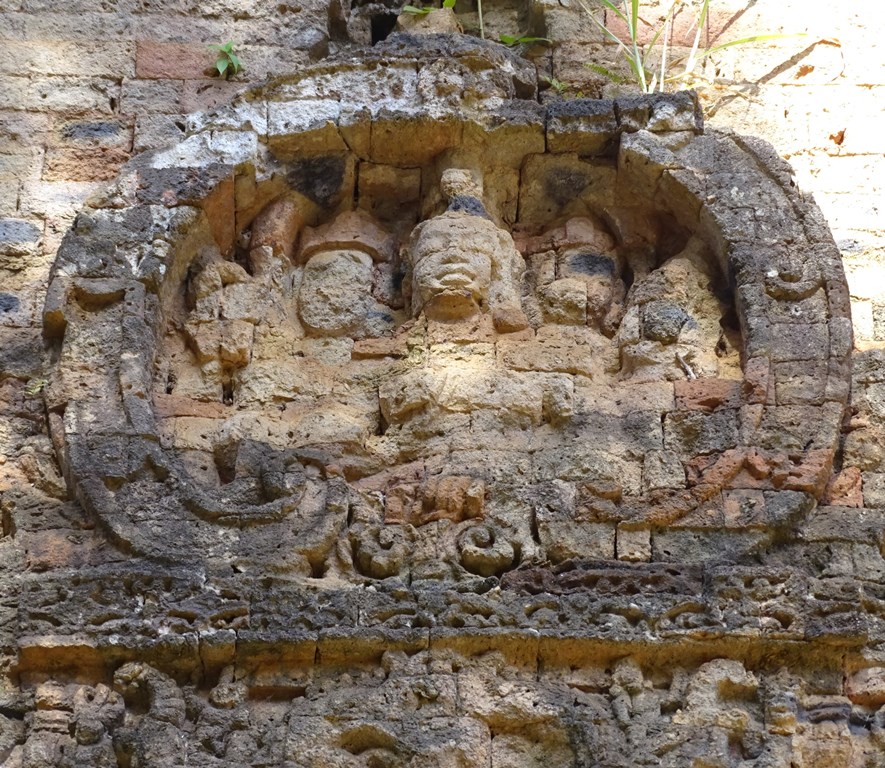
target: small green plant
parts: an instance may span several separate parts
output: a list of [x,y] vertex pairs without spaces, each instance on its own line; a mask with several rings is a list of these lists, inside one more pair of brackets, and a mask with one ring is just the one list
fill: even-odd
[[[656,27],[640,18],[640,0],[623,0],[621,9],[611,0],[599,0],[603,7],[626,24],[628,40],[624,42],[602,22],[587,5],[585,0],[578,0],[590,19],[610,41],[614,42],[626,60],[630,71],[630,77],[626,78],[598,64],[586,64],[588,68],[620,84],[633,79],[643,92],[663,91],[668,84],[677,83],[684,87],[691,84],[697,65],[706,58],[726,48],[749,43],[803,35],[767,34],[750,36],[702,49],[700,43],[702,34],[707,25],[710,0],[703,0],[692,18],[693,42],[688,55],[682,59],[670,60],[673,22],[678,13],[690,7],[690,0],[674,0],[664,17]],[[650,41],[642,47],[639,43],[640,33],[639,25],[640,21],[652,30]],[[673,75],[670,70],[677,65],[682,70]],[[655,49],[660,40],[660,49]]]
[[[426,15],[436,8],[430,6],[418,7],[408,4],[402,7],[403,12],[409,13],[415,15]],[[454,8],[457,0],[443,0],[442,8]]]
[[551,76],[543,75],[539,79],[550,87],[562,98],[584,98],[585,94],[580,90],[574,90],[575,86]]
[[568,90],[569,86],[568,84],[561,81],[554,77],[545,75],[541,77],[542,80],[550,85],[558,94],[563,95]]
[[220,78],[228,79],[244,69],[240,60],[234,51],[234,43],[229,41],[222,45],[209,45],[210,49],[216,51],[217,55],[215,63],[215,70]]
[[499,39],[504,44],[510,47],[523,44],[543,43],[547,44],[551,44],[551,42],[548,38],[540,37],[535,37],[523,35],[522,36],[501,34]]
[[[413,5],[405,5],[402,9],[404,12],[416,15],[426,15],[435,9],[431,6],[418,7]],[[482,5],[482,0],[477,0],[477,7],[480,37],[485,40]],[[443,0],[442,8],[454,8],[457,0]]]
[[45,379],[36,378],[28,381],[24,389],[26,395],[33,397],[41,393],[48,383]]

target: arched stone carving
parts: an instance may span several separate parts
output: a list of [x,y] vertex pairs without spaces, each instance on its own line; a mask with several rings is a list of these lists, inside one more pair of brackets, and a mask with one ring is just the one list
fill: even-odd
[[794,188],[787,168],[763,142],[705,130],[692,94],[538,104],[527,63],[476,39],[394,37],[357,62],[324,64],[252,91],[228,108],[191,119],[188,138],[175,147],[140,156],[75,220],[54,265],[44,318],[52,375],[45,395],[53,439],[69,485],[117,545],[140,556],[222,570],[283,571],[351,579],[490,577],[541,559],[730,560],[781,535],[816,504],[829,477],[849,389],[850,318],[839,254],[815,206]]

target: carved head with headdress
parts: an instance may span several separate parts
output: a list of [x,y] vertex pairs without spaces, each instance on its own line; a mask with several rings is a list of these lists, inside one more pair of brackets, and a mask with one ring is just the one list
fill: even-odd
[[412,314],[416,316],[422,312],[433,319],[446,320],[464,319],[480,313],[490,312],[497,330],[506,332],[527,327],[527,322],[520,303],[520,287],[525,265],[509,233],[496,225],[489,216],[481,199],[481,188],[468,172],[460,169],[449,169],[443,173],[441,187],[448,204],[445,212],[421,223],[415,228],[405,251],[405,256],[410,268],[410,281]]
[[305,326],[316,335],[326,336],[349,335],[354,337],[375,336],[391,329],[395,323],[391,308],[378,300],[380,274],[390,272],[383,269],[393,261],[394,239],[371,216],[361,211],[345,212],[321,227],[307,228],[303,234],[296,262],[304,267],[298,294],[299,314]]

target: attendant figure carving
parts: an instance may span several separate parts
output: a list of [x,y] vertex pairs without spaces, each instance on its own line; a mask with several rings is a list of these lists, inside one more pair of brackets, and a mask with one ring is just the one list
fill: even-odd
[[[220,482],[259,474],[280,455],[313,487],[302,504],[319,504],[321,485],[337,475],[346,483],[341,516],[321,537],[326,547],[347,518],[348,534],[338,536],[338,559],[344,569],[383,579],[416,568],[426,576],[444,577],[452,563],[483,576],[498,574],[542,550],[559,558],[584,555],[610,556],[608,541],[586,544],[587,532],[622,519],[621,507],[661,484],[650,475],[647,456],[664,455],[661,410],[668,408],[667,381],[741,374],[720,324],[724,306],[713,292],[716,276],[701,240],[690,239],[668,256],[656,255],[654,237],[633,236],[631,251],[596,214],[574,216],[539,233],[508,232],[488,212],[479,173],[452,167],[441,174],[436,213],[411,228],[401,222],[384,226],[362,210],[345,212],[318,226],[304,227],[290,198],[272,204],[254,224],[246,268],[209,258],[193,283],[199,295],[185,327],[204,374],[227,371],[231,405],[209,440]],[[647,410],[621,412],[621,387],[659,383],[661,388],[643,392],[660,401]],[[224,342],[238,322],[244,329],[234,364]],[[684,472],[673,470],[666,486],[684,487]],[[246,299],[265,305],[259,313]]]

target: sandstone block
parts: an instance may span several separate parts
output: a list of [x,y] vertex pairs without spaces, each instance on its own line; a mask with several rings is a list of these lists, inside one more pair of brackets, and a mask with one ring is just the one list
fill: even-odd
[[364,162],[359,165],[359,197],[360,207],[383,219],[395,219],[401,210],[401,206],[411,204],[417,205],[420,195],[421,174],[418,169],[405,169],[373,163]]
[[290,151],[311,149],[325,151],[345,149],[337,129],[337,123],[340,112],[340,103],[330,100],[314,100],[282,104],[270,103],[268,114],[268,142],[279,151]]
[[803,538],[809,541],[842,541],[864,543],[880,540],[882,533],[883,518],[881,510],[838,506],[820,506],[811,513],[801,527],[800,531]]
[[133,77],[135,73],[134,61],[135,45],[129,41],[93,40],[78,42],[55,38],[46,40],[8,41],[0,55],[0,73],[13,75],[24,74],[74,76],[84,77],[101,76],[110,78]]
[[136,115],[133,143],[133,151],[138,153],[170,144],[180,140],[184,137],[184,115],[176,113],[167,113],[151,112],[149,113]]
[[622,524],[617,527],[616,544],[616,555],[619,560],[634,562],[648,562],[651,558],[652,553],[651,542],[651,531],[646,529],[631,529]]
[[611,559],[615,556],[615,523],[570,522],[551,520],[538,520],[539,535],[548,557],[554,562],[561,562],[572,558]]
[[884,441],[878,430],[868,427],[861,428],[857,427],[845,435],[843,451],[845,463],[851,466],[856,466],[864,473],[876,471],[882,464],[885,453],[883,446]]
[[118,79],[91,77],[87,78],[38,76],[31,78],[9,76],[5,78],[5,86],[0,96],[0,109],[25,109],[37,112],[56,112],[81,113],[87,110],[95,113],[110,115],[114,113],[115,107],[120,102],[120,88]]
[[862,480],[863,484],[863,496],[865,504],[877,509],[881,508],[885,508],[885,474],[877,472],[864,472]]
[[817,324],[802,326],[780,323],[772,327],[772,362],[819,360],[824,359],[828,356],[829,348],[829,333],[826,324]]
[[741,382],[722,379],[701,378],[693,380],[682,380],[674,382],[674,393],[677,408],[681,410],[699,410],[709,412],[722,408],[731,409],[739,407],[741,403]]
[[765,499],[763,493],[757,490],[736,490],[723,493],[725,518],[724,523],[726,527],[733,528],[764,527],[768,523],[765,507]]
[[469,519],[481,517],[483,513],[485,486],[482,481],[468,476],[447,475],[447,476],[429,478],[423,490],[422,511],[418,519],[414,521],[416,525],[443,519],[459,522]]
[[832,477],[825,490],[823,502],[835,506],[859,508],[863,506],[862,481],[862,474],[860,469],[856,467],[847,467]]
[[727,532],[712,530],[683,530],[675,529],[655,533],[652,544],[653,560],[667,562],[697,564],[706,562],[710,551],[715,549],[726,550],[731,547],[744,549],[757,546],[769,536],[763,529]]
[[879,707],[885,704],[885,667],[870,667],[853,673],[845,680],[845,694],[853,703],[871,707]]
[[184,110],[182,103],[183,81],[159,80],[126,80],[122,83],[120,99],[120,112],[125,115],[141,117],[152,114],[178,114]]
[[708,414],[702,411],[678,411],[667,414],[664,421],[664,446],[682,455],[692,456],[707,453],[720,453],[736,446],[738,438],[738,409],[725,409]]
[[11,271],[17,271],[26,267],[39,251],[42,229],[35,222],[19,219],[6,218],[8,219],[0,219],[0,266]]
[[751,414],[748,407],[742,408],[741,440],[744,444],[757,446],[761,448],[787,452],[803,451],[812,447],[822,450],[831,450],[842,416],[842,406],[835,403],[828,403],[821,407],[791,405],[763,407],[761,414]]
[[774,376],[776,399],[777,405],[817,405],[822,404],[826,396],[829,370],[826,361],[804,361],[800,362],[786,362],[773,364],[772,369]]
[[542,305],[545,317],[549,322],[570,325],[585,325],[587,321],[587,286],[585,282],[575,278],[567,278],[554,281],[544,287],[542,294]]
[[222,324],[219,345],[220,358],[223,364],[243,367],[250,362],[254,332],[254,324],[246,320],[231,320]]
[[232,284],[225,287],[223,295],[221,309],[222,317],[228,320],[243,320],[254,325],[262,319],[266,304],[263,300],[267,290],[265,286],[252,281]]
[[84,149],[50,149],[46,153],[43,175],[45,181],[66,181],[83,182],[108,181],[113,179],[130,156],[128,150],[108,148]]
[[575,200],[584,200],[595,206],[607,207],[614,204],[615,177],[618,171],[609,164],[581,159],[575,152],[549,155],[532,155],[528,157],[522,173],[519,193],[520,207],[520,218],[528,227],[541,226],[555,219],[564,212],[567,206],[575,206]]
[[176,417],[164,425],[164,431],[168,432],[177,446],[185,450],[212,451],[215,436],[223,423],[218,419],[201,417]]
[[191,112],[207,110],[226,104],[232,100],[234,96],[245,89],[246,83],[238,81],[231,81],[214,78],[209,80],[186,79],[182,81],[182,86],[180,106],[182,112]]
[[137,77],[143,79],[176,80],[205,79],[211,76],[214,70],[214,54],[205,46],[201,45],[177,43],[162,43],[154,41],[138,41],[135,62]]
[[617,123],[613,103],[607,100],[585,99],[574,99],[566,101],[556,102],[548,106],[547,138],[548,149],[553,152],[579,152],[583,155],[601,154],[612,149],[612,144],[617,134]]
[[644,459],[642,480],[644,493],[655,489],[666,488],[678,489],[685,488],[686,474],[678,455],[672,451],[651,451],[646,454]]

